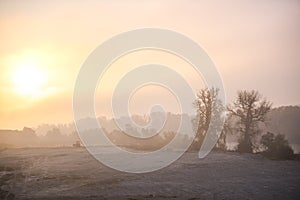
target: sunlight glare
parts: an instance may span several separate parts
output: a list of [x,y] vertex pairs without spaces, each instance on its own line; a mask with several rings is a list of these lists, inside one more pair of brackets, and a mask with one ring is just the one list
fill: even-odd
[[46,77],[44,72],[39,68],[33,64],[27,64],[19,67],[13,73],[13,80],[15,87],[16,92],[21,95],[30,96],[38,95],[42,93],[42,88],[46,83]]

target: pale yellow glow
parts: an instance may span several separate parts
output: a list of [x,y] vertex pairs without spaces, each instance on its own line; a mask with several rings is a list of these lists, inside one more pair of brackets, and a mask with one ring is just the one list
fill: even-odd
[[[25,126],[37,126],[43,123],[68,123],[73,120],[72,103],[73,91],[77,76],[83,63],[94,49],[113,36],[131,30],[147,27],[151,27],[172,30],[187,36],[197,43],[204,49],[215,64],[223,80],[228,103],[234,101],[238,90],[257,90],[274,103],[274,106],[287,105],[299,105],[300,93],[299,77],[300,71],[299,46],[300,1],[262,1],[256,0],[234,1],[221,1],[217,4],[211,1],[190,1],[186,3],[176,0],[154,1],[90,1],[87,5],[81,1],[75,1],[71,4],[67,1],[63,0],[58,2],[54,1],[0,1],[0,24],[1,30],[0,45],[0,129],[21,129]],[[111,112],[110,98],[119,79],[126,73],[136,67],[146,64],[158,64],[170,66],[186,80],[197,92],[203,85],[200,78],[184,60],[170,54],[146,52],[139,51],[121,58],[110,66],[99,82],[95,97],[95,108],[97,116],[103,115],[110,116]],[[133,97],[131,113],[148,113],[149,103],[156,103],[167,104],[166,109],[176,108],[176,101],[171,102],[165,93],[161,94],[159,89],[155,90],[144,88]]]
[[16,68],[12,74],[13,81],[15,90],[18,94],[26,96],[38,96],[42,94],[43,92],[43,87],[47,82],[46,76],[44,72],[34,63],[24,63],[24,64]]

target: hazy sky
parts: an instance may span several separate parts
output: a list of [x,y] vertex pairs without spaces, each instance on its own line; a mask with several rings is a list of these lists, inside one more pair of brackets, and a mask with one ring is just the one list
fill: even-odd
[[[232,101],[235,97],[237,90],[244,89],[257,89],[277,106],[284,105],[300,105],[300,88],[299,84],[300,66],[300,1],[294,0],[279,1],[275,0],[223,1],[160,1],[156,0],[148,1],[128,1],[124,0],[100,1],[7,1],[0,1],[0,111],[0,128],[21,128],[25,126],[35,126],[41,123],[62,123],[72,121],[72,93],[77,74],[82,64],[92,50],[107,39],[116,34],[134,29],[146,27],[166,28],[185,34],[194,40],[203,47],[214,62],[223,79],[228,101]],[[164,62],[174,65],[179,64],[178,69],[182,69],[184,65],[176,58],[170,58],[162,53],[147,52],[129,61],[125,59],[123,64],[131,65],[136,62],[140,64],[150,58],[157,59],[155,63]],[[140,91],[136,101],[140,102],[136,108],[139,112],[144,112],[143,103],[148,104],[147,87],[144,92]],[[190,82],[195,85],[195,90],[200,89],[203,85],[187,70],[182,70]],[[169,96],[161,92],[161,99],[168,102]],[[106,84],[105,91],[109,92],[112,84]],[[117,76],[116,71],[107,82]]]

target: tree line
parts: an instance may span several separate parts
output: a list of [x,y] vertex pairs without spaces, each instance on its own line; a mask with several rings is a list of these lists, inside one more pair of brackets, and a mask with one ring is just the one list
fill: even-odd
[[230,134],[238,137],[238,144],[236,147],[236,151],[243,153],[261,153],[266,156],[273,159],[289,159],[293,158],[294,153],[284,135],[271,133],[272,132],[263,133],[261,127],[265,125],[266,115],[272,108],[272,103],[264,98],[259,92],[254,90],[248,91],[246,90],[238,91],[235,101],[225,106],[223,105],[218,97],[219,93],[219,89],[213,88],[210,89],[206,88],[201,90],[200,90],[194,103],[194,106],[197,110],[197,116],[193,121],[195,132],[195,139],[191,146],[191,150],[199,150],[202,144],[211,123],[214,108],[215,109],[220,110],[220,109],[226,113],[226,119],[222,131],[219,136],[215,149],[222,150],[227,150],[226,137]]

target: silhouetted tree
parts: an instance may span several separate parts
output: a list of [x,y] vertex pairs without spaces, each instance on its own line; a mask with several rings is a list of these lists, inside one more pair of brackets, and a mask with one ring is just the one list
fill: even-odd
[[264,155],[270,158],[275,159],[292,159],[294,155],[293,149],[290,146],[284,135],[280,134],[276,135],[276,136],[272,133],[268,132],[267,134],[263,135],[260,142],[264,149],[263,154]]
[[238,149],[239,152],[243,152],[252,153],[254,145],[253,144],[253,139],[256,134],[259,133],[258,128],[258,122],[264,122],[266,114],[270,111],[271,107],[271,103],[265,100],[262,100],[261,95],[257,91],[251,90],[253,91],[239,91],[238,96],[236,100],[232,105],[228,106],[228,111],[234,116],[238,117],[238,131],[240,135]]
[[[197,114],[196,118],[194,118],[192,122],[194,126],[195,134],[195,138],[192,144],[190,149],[194,150],[198,150],[202,144],[211,122],[212,116],[218,114],[224,110],[224,107],[223,107],[221,102],[218,97],[219,91],[219,90],[215,88],[211,88],[211,89],[206,88],[201,90],[200,91],[197,95],[197,99],[194,101],[194,105],[197,110]],[[218,122],[213,122],[216,123]]]
[[232,134],[232,132],[233,128],[232,128],[230,123],[231,117],[231,115],[230,115],[228,116],[227,116],[226,120],[223,126],[222,132],[221,132],[217,143],[215,147],[216,150],[226,151],[227,149],[227,147],[226,138],[228,134]]

